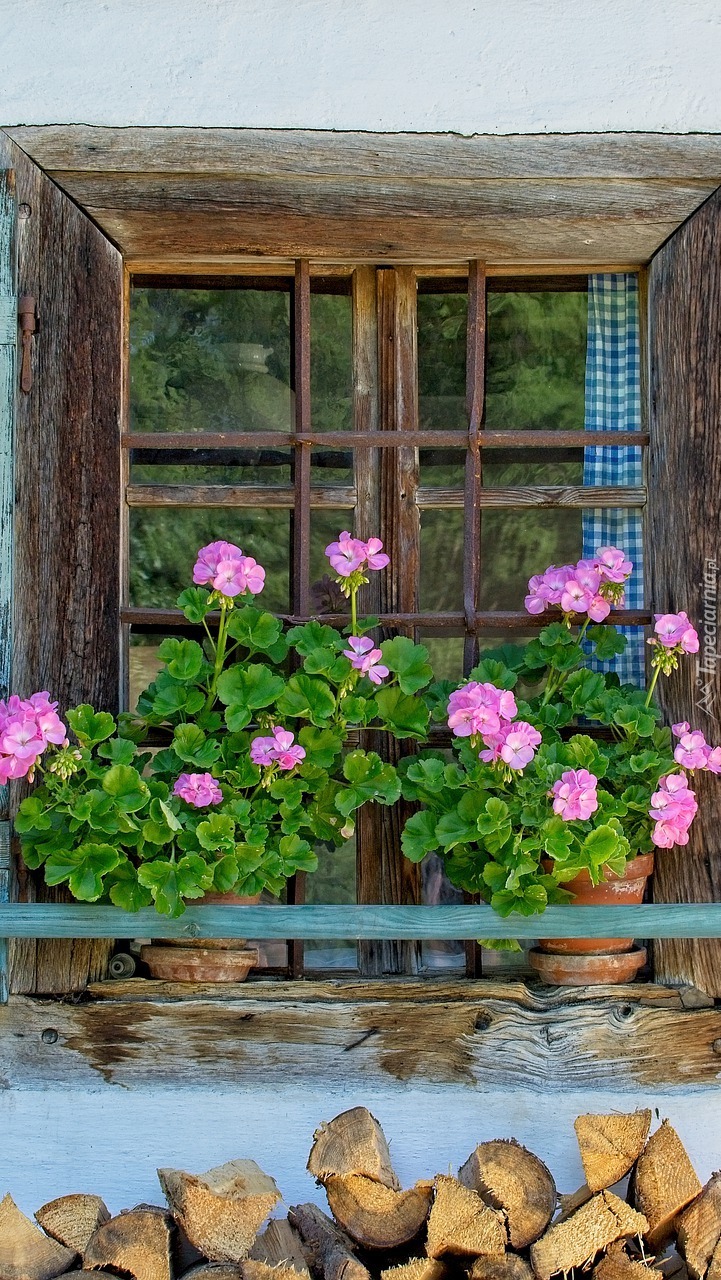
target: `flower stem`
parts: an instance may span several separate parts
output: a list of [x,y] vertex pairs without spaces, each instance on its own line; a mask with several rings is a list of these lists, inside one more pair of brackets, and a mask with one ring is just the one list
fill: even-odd
[[217,644],[215,651],[214,671],[205,707],[210,710],[215,700],[218,681],[223,669],[227,639],[228,605],[225,597],[220,596],[220,618]]
[[357,596],[358,588],[354,587],[351,591],[351,632],[355,637],[357,625]]
[[660,665],[655,665],[653,675],[644,706],[647,708],[650,706],[651,700],[661,671]]

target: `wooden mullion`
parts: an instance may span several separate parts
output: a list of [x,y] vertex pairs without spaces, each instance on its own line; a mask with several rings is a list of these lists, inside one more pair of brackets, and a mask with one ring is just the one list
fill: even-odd
[[[353,412],[354,434],[377,433],[379,412],[379,357],[375,267],[366,266],[357,268],[353,276]],[[380,854],[382,835],[382,813],[379,805],[364,805],[359,812],[356,830],[356,898],[361,905],[382,902],[382,860]],[[377,448],[354,448],[354,479],[357,497],[355,533],[363,539],[380,534],[380,478],[379,455]],[[383,972],[383,944],[375,940],[360,940],[358,944],[358,962],[360,973],[367,976],[378,975]],[[363,612],[380,613],[380,575],[374,573],[362,596]],[[360,745],[366,750],[376,750],[381,746],[378,735],[365,730],[360,736]]]
[[463,602],[466,630],[463,665],[464,675],[469,672],[478,660],[478,644],[476,618],[479,605],[481,561],[481,523],[482,457],[479,439],[483,418],[485,389],[486,282],[483,262],[475,260],[469,263],[467,334],[466,387],[466,410],[469,424],[463,497],[464,521],[463,584]]
[[[310,276],[308,260],[302,259],[296,262],[293,295],[293,383],[295,396],[294,449],[292,463],[294,498],[292,521],[292,604],[295,614],[307,616],[310,608],[310,496],[311,462],[310,445],[297,439],[311,429],[310,360]],[[288,939],[289,970],[292,977],[301,978],[304,972],[304,940]],[[305,902],[305,873],[299,872],[289,880],[287,890],[288,904],[298,905]]]

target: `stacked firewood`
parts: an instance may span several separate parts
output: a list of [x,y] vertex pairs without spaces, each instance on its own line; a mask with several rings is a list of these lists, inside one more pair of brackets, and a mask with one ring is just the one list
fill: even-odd
[[388,1144],[379,1123],[361,1106],[339,1115],[316,1131],[307,1169],[325,1189],[330,1215],[313,1203],[299,1204],[261,1229],[281,1199],[275,1182],[251,1160],[235,1160],[199,1175],[173,1169],[158,1170],[168,1207],[142,1205],[112,1217],[99,1196],[68,1194],[39,1208],[34,1226],[7,1195],[0,1203],[0,1280],[52,1280],[93,1271],[143,1280],[398,1280],[544,1280],[578,1271],[589,1272],[594,1280],[721,1280],[721,1174],[715,1174],[703,1188],[678,1136],[667,1120],[650,1136],[651,1111],[578,1117],[575,1124],[586,1181],[575,1194],[558,1197],[552,1174],[539,1158],[512,1139],[481,1142],[454,1176],[447,1172],[403,1189],[392,1165]]

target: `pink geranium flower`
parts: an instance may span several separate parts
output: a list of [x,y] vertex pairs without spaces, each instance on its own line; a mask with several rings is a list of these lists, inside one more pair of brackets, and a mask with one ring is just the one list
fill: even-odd
[[293,733],[276,725],[272,729],[272,736],[260,736],[253,739],[250,749],[251,759],[253,763],[262,767],[269,767],[275,763],[283,771],[293,770],[306,757],[306,751],[300,744],[296,744]]
[[250,747],[250,753],[251,761],[255,764],[262,767],[267,767],[275,761],[276,742],[274,737],[266,736],[258,736],[252,740]]
[[389,556],[382,551],[383,544],[378,538],[371,538],[365,544],[365,548],[366,560],[368,568],[372,570],[380,570],[386,567],[390,563]]
[[348,531],[342,531],[337,542],[333,542],[326,547],[325,554],[336,573],[341,577],[348,577],[363,567],[367,557],[366,544],[359,540],[352,537]]
[[586,769],[576,770],[572,769],[564,772],[553,785],[551,793],[553,797],[553,811],[566,821],[586,820],[598,809],[597,785],[598,779]]
[[596,550],[595,563],[603,579],[615,583],[622,583],[629,577],[633,569],[633,562],[625,558],[625,553],[620,549],[613,547],[604,547]]
[[230,543],[223,541],[216,541],[200,549],[197,554],[197,559],[193,571],[193,582],[199,585],[205,585],[212,582],[218,571],[218,567],[222,561],[229,561],[236,562],[241,560],[243,554],[240,548]]
[[518,713],[514,696],[510,691],[498,689],[490,683],[482,683],[471,681],[451,694],[448,706],[448,725],[456,736],[465,737],[480,734],[485,740],[494,736],[500,731],[502,720],[509,721]]
[[345,656],[350,660],[352,666],[363,674],[368,676],[372,683],[379,685],[389,674],[389,668],[378,661],[383,657],[381,649],[374,648],[372,639],[365,637],[358,637],[350,636],[349,641],[350,648],[343,651]]
[[221,803],[223,798],[221,788],[211,774],[205,773],[180,774],[173,787],[173,794],[182,799],[193,807],[200,808]]
[[537,749],[543,739],[539,731],[525,721],[518,721],[504,728],[502,741],[500,747],[500,756],[507,765],[514,770],[521,771],[533,760]]
[[669,848],[676,844],[685,845],[688,841],[688,830],[695,816],[698,807],[695,795],[688,786],[688,780],[684,773],[665,775],[659,781],[659,788],[651,797],[650,817],[653,821],[651,836],[652,842],[659,847]]
[[658,643],[665,648],[681,647],[682,651],[689,654],[698,652],[699,646],[698,634],[690,622],[685,612],[681,611],[677,614],[669,614],[655,615],[655,624],[654,629]]

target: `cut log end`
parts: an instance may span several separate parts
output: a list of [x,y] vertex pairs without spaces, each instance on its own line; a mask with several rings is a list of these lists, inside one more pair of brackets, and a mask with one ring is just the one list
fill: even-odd
[[591,1192],[597,1192],[613,1185],[628,1173],[640,1154],[647,1140],[651,1122],[651,1111],[646,1109],[624,1114],[586,1114],[578,1116],[574,1124],[587,1184]]
[[506,1252],[507,1237],[504,1215],[486,1204],[477,1193],[452,1177],[441,1175],[436,1178],[434,1200],[429,1219],[426,1252],[432,1258],[454,1257],[472,1259],[482,1255],[502,1257]]
[[127,1273],[137,1280],[171,1280],[171,1218],[165,1211],[152,1208],[137,1208],[113,1217],[98,1228],[88,1242],[84,1254],[84,1268],[104,1268]]
[[652,1250],[657,1251],[671,1238],[679,1215],[703,1189],[684,1147],[672,1126],[665,1119],[660,1127],[649,1139],[637,1162],[635,1174],[635,1205],[648,1218],[647,1243]]
[[693,1280],[701,1280],[706,1275],[721,1236],[721,1174],[716,1173],[705,1185],[700,1195],[680,1214],[677,1224],[677,1242],[679,1250],[686,1262],[689,1274]]
[[172,1211],[192,1244],[212,1262],[238,1262],[248,1256],[259,1229],[281,1197],[273,1179],[267,1176],[254,1161],[236,1160],[210,1170],[201,1175],[194,1175],[178,1170],[158,1169],[158,1177]]
[[479,1145],[459,1171],[459,1181],[466,1187],[476,1192],[489,1206],[503,1211],[506,1217],[509,1241],[515,1249],[525,1248],[541,1236],[546,1229],[556,1208],[557,1194],[555,1183],[549,1170],[538,1157],[514,1140],[493,1140]]
[[247,1258],[237,1265],[243,1280],[302,1280],[303,1275],[307,1277],[310,1273],[296,1271],[294,1267],[286,1262],[280,1262],[272,1265],[256,1259]]
[[20,1211],[9,1194],[0,1201],[0,1276],[5,1280],[49,1280],[69,1270],[77,1258],[77,1252],[48,1237],[28,1218]]
[[432,1182],[419,1182],[409,1190],[395,1191],[364,1176],[329,1177],[325,1185],[328,1203],[334,1218],[353,1240],[367,1249],[393,1249],[410,1242],[419,1234],[429,1214],[432,1195]]
[[617,1240],[643,1234],[648,1230],[648,1222],[644,1215],[635,1211],[618,1197],[607,1191],[601,1191],[564,1221],[551,1226],[544,1236],[531,1247],[531,1263],[538,1280],[549,1280],[552,1275],[589,1265],[600,1251]]
[[444,1262],[425,1257],[411,1259],[406,1262],[381,1271],[381,1280],[450,1280],[451,1272]]
[[474,1261],[469,1273],[469,1280],[533,1280],[533,1272],[527,1261],[516,1254],[509,1252],[502,1258],[483,1256],[478,1258]]
[[110,1219],[110,1213],[100,1196],[88,1194],[69,1194],[55,1199],[43,1205],[35,1214],[35,1218],[44,1231],[56,1241],[79,1254],[83,1255],[91,1237],[98,1228]]
[[395,1190],[401,1190],[401,1185],[392,1167],[389,1149],[380,1124],[365,1107],[356,1107],[340,1114],[328,1123],[323,1123],[315,1133],[307,1167],[309,1172],[323,1184],[332,1176],[363,1176]]

